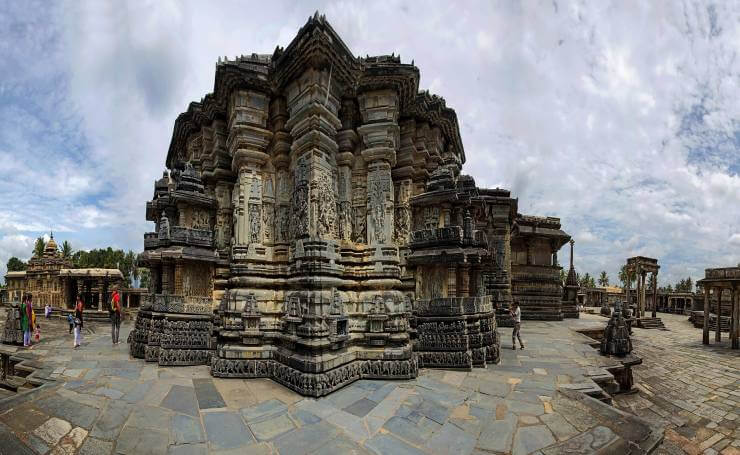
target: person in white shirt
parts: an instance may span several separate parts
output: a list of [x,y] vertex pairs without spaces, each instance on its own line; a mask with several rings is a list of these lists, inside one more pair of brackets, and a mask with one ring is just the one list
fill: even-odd
[[512,334],[512,349],[516,349],[516,340],[518,338],[521,349],[524,349],[524,345],[520,336],[521,318],[521,310],[517,301],[513,301],[509,311],[514,323],[514,328]]

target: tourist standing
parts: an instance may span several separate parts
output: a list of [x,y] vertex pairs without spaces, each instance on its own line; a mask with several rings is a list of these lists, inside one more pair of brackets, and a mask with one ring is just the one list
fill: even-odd
[[72,334],[74,327],[74,319],[75,319],[71,312],[67,314],[67,319],[69,326],[69,334]]
[[520,336],[521,320],[521,310],[517,301],[514,301],[510,309],[510,316],[512,317],[514,324],[512,335],[512,349],[516,350],[516,340],[519,339],[520,348],[524,350],[524,345],[522,341]]
[[121,320],[121,313],[120,296],[117,289],[115,287],[111,298],[111,313],[112,335],[112,344],[119,344],[119,336]]
[[81,344],[82,334],[82,330],[84,326],[84,321],[83,317],[84,305],[82,299],[78,295],[75,307],[75,315],[74,319],[75,333],[75,347],[77,347]]
[[82,321],[80,318],[76,317],[74,319],[74,348],[78,348],[81,344],[81,339]]
[[23,339],[24,347],[28,347],[31,343],[32,323],[32,317],[30,316],[32,313],[30,294],[29,296],[28,294],[23,297],[20,309],[21,315],[21,328],[23,332]]
[[50,306],[48,303],[45,307],[45,317],[48,318],[49,318],[52,311]]

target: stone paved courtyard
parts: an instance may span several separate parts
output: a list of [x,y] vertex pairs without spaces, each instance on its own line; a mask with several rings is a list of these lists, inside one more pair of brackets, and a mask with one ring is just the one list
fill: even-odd
[[[571,329],[604,325],[606,319],[586,314],[583,319],[560,322],[526,322],[522,327],[526,350],[510,350],[510,329],[502,328],[502,364],[470,372],[423,370],[417,379],[408,381],[359,381],[319,401],[304,398],[269,380],[213,379],[205,367],[165,368],[130,358],[125,342],[111,347],[108,327],[100,324],[77,351],[60,320],[47,325],[43,342],[19,355],[41,361],[37,375],[56,379],[41,388],[0,401],[0,453],[35,453],[210,454],[233,453],[515,453],[564,454],[566,445],[591,454],[600,448],[608,453],[628,453],[620,431],[642,432],[647,428],[592,398],[580,402],[571,390],[594,388],[590,376],[598,374],[605,359],[589,346],[589,339]],[[699,332],[679,317],[664,317],[670,331],[635,330],[635,349],[646,361],[634,370],[639,393],[615,397],[615,404],[669,430],[657,453],[699,453],[705,449],[733,453],[739,442],[735,411],[739,398],[738,356],[725,347],[701,349]],[[121,332],[127,336],[131,326],[126,322]]]
[[657,453],[705,453],[740,454],[740,352],[731,350],[727,335],[723,333],[723,342],[714,345],[714,332],[711,337],[712,345],[708,347],[701,345],[701,329],[694,328],[687,320],[687,316],[668,314],[659,314],[669,331],[635,329],[633,339],[635,353],[644,359],[643,365],[633,368],[638,394],[617,396],[614,401],[617,406],[667,428],[664,443]]

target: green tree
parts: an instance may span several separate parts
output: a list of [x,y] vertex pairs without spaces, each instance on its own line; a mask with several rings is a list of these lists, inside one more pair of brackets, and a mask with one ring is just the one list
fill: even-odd
[[607,271],[602,271],[598,279],[598,282],[600,286],[608,286],[609,284],[609,278],[606,272]]
[[560,272],[560,280],[562,284],[564,284],[566,280],[567,276],[563,269],[561,267]]
[[68,259],[72,257],[73,251],[73,250],[70,243],[66,240],[62,243],[61,248],[61,253],[63,258]]
[[36,241],[34,246],[33,253],[35,256],[40,257],[43,255],[46,244],[46,242],[43,237],[38,237]]
[[634,286],[633,286],[636,281],[636,275],[633,273],[628,276],[626,269],[626,265],[623,265],[620,270],[619,275],[619,279],[622,284],[623,287],[627,287],[628,279],[629,277],[629,281],[630,287],[634,289]]
[[694,284],[692,281],[691,277],[689,277],[685,279],[681,279],[675,286],[676,293],[677,292],[693,292],[693,288]]
[[142,288],[149,288],[150,284],[150,273],[148,268],[140,268],[139,271],[141,278],[141,280],[139,286]]
[[594,278],[590,276],[590,275],[587,271],[586,273],[578,278],[579,282],[579,286],[582,288],[591,288],[595,287],[595,282]]
[[119,269],[123,275],[126,285],[131,287],[132,279],[138,278],[138,272],[134,270],[136,266],[136,255],[133,251],[125,252],[122,250],[115,250],[110,247],[103,249],[95,249],[88,251],[77,251],[71,257],[76,268],[98,268]]
[[17,271],[22,271],[26,270],[27,266],[27,264],[18,258],[16,257],[12,257],[8,260],[7,265],[7,270],[8,272]]

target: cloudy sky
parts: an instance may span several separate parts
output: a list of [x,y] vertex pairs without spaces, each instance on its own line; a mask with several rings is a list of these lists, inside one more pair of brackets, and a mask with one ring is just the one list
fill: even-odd
[[466,170],[483,186],[511,188],[523,213],[557,216],[576,241],[576,265],[579,272],[608,271],[613,283],[624,258],[637,254],[660,258],[662,286],[689,275],[700,279],[705,267],[734,265],[740,262],[740,10],[738,2],[662,1],[389,2],[219,2],[218,8],[205,8],[206,3],[157,0],[149,2],[81,2],[59,3],[0,0],[0,277],[10,256],[29,258],[34,238],[53,228],[56,240],[69,240],[77,250],[111,245],[141,251],[144,233],[153,227],[144,220],[145,203],[152,195],[154,179],[161,175],[175,117],[211,89],[218,56],[272,52],[276,45],[286,46],[315,9],[324,13],[355,55],[400,53],[403,62],[415,61],[421,72],[421,87],[443,96],[457,112],[467,156]]

